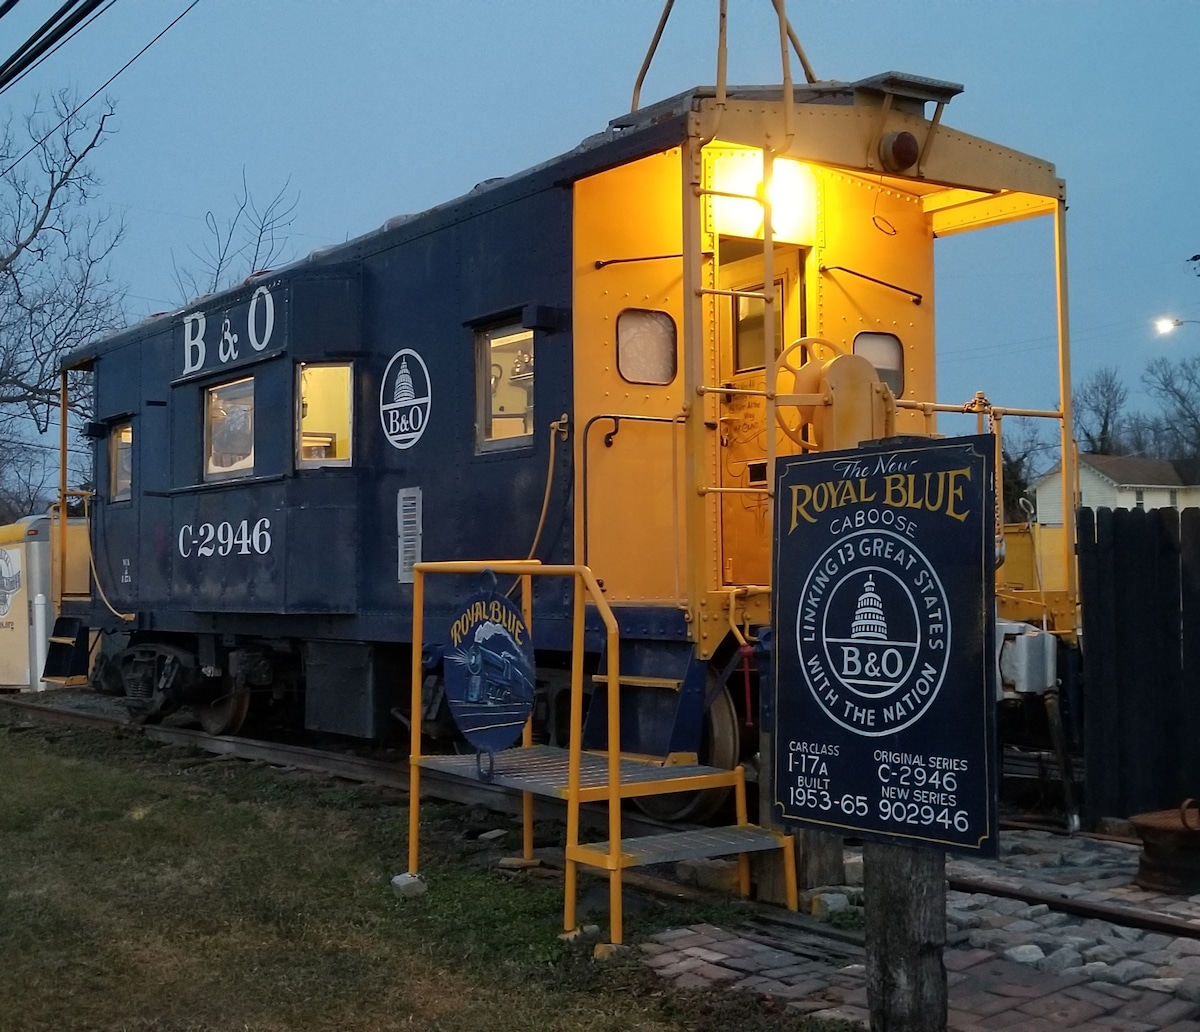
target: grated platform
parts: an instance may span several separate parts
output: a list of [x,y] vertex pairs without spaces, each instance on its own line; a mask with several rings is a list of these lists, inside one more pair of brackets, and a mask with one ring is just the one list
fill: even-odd
[[[566,798],[568,783],[568,751],[545,745],[505,750],[494,754],[494,764],[489,777],[480,776],[479,765],[488,773],[489,761],[486,756],[465,755],[447,756],[423,756],[417,761],[420,767],[478,782],[484,782],[544,796]],[[668,791],[686,791],[735,785],[736,772],[702,765],[681,765],[665,766],[623,759],[620,764],[621,795],[626,798],[661,793],[665,782],[685,779],[688,783],[672,787]],[[580,798],[584,801],[602,800],[608,796],[608,757],[601,754],[582,753],[581,757]]]
[[[620,840],[621,856],[620,867],[646,866],[690,859],[699,859],[778,849],[781,845],[781,836],[753,825],[745,825],[689,830]],[[580,846],[567,850],[570,858],[584,861],[597,866],[607,866],[603,861],[609,852],[610,846],[608,842]]]

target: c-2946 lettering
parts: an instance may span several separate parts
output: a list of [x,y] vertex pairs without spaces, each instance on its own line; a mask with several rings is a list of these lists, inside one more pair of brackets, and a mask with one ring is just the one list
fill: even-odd
[[262,517],[252,524],[248,518],[236,523],[225,521],[215,524],[208,522],[197,524],[183,524],[177,534],[177,545],[179,553],[183,558],[240,555],[266,555],[272,548],[271,521],[269,517]]

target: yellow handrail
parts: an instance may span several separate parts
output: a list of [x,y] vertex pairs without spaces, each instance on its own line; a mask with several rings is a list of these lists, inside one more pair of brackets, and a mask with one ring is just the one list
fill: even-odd
[[[410,759],[409,874],[419,874],[419,811],[422,699],[425,578],[427,574],[468,575],[488,571],[503,576],[518,576],[523,582],[523,614],[528,626],[532,619],[531,585],[533,577],[571,577],[575,583],[572,641],[571,695],[567,799],[567,857],[565,875],[564,927],[574,927],[577,862],[571,858],[571,848],[578,845],[584,690],[583,665],[586,599],[590,596],[606,629],[609,678],[607,696],[607,740],[610,877],[610,907],[613,941],[621,941],[621,881],[619,859],[621,855],[619,656],[619,632],[617,622],[590,567],[579,565],[544,565],[534,560],[420,562],[414,565],[411,690]],[[525,818],[524,855],[531,857],[532,797],[526,792],[523,804]],[[531,728],[527,721],[523,739],[525,745],[531,744]]]

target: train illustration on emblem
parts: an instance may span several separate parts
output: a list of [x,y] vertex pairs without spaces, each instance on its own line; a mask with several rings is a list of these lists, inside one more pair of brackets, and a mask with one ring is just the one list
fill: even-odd
[[460,732],[478,752],[491,754],[509,747],[516,741],[532,713],[535,696],[534,654],[527,627],[519,609],[503,596],[490,593],[469,599],[451,624],[451,648],[445,654],[445,685],[451,713]]

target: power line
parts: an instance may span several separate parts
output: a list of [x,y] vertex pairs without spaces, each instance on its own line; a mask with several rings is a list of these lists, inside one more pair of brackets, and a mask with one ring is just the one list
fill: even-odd
[[93,100],[195,7],[201,0],[192,0],[188,7],[152,39],[103,84],[65,116],[57,125],[0,173],[0,178],[6,177],[17,165],[43,145],[49,138]]
[[[73,31],[50,49],[46,51],[33,63],[6,81],[0,82],[0,95],[18,83],[66,44],[110,9],[117,0],[109,0],[108,4],[94,13],[84,22],[76,26]],[[6,12],[0,9],[0,18]],[[13,4],[17,0],[8,0]]]
[[67,0],[45,23],[0,66],[0,88],[36,61],[91,14],[103,0]]

